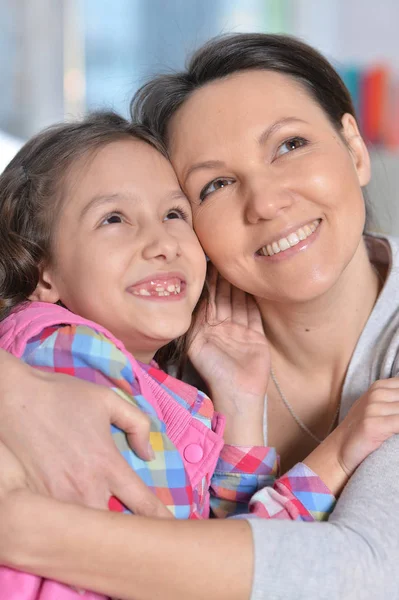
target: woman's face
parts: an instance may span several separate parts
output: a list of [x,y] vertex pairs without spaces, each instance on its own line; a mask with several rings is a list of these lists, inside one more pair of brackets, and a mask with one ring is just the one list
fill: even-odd
[[238,287],[261,298],[273,301],[303,301],[318,297],[333,287],[347,267],[354,262],[360,247],[365,220],[365,209],[361,188],[369,179],[368,155],[353,118],[347,114],[343,118],[343,138],[338,134],[323,111],[300,84],[288,76],[266,71],[246,71],[206,85],[191,96],[173,118],[169,130],[171,159],[181,184],[193,208],[194,227],[206,253],[224,277]]

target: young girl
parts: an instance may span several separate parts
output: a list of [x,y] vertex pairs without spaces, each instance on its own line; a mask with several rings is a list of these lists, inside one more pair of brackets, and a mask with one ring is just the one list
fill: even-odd
[[[107,386],[146,412],[151,420],[151,451],[154,459],[146,463],[131,451],[123,433],[115,427],[111,430],[116,444],[128,463],[177,518],[208,518],[211,504],[215,516],[237,515],[248,510],[255,516],[311,521],[326,518],[334,505],[334,496],[362,459],[392,433],[362,435],[363,405],[354,409],[345,425],[340,427],[305,461],[277,480],[278,458],[273,449],[261,446],[260,417],[268,377],[267,346],[256,305],[242,293],[233,294],[233,313],[226,316],[227,283],[213,279],[208,315],[211,334],[205,341],[206,327],[193,340],[201,359],[213,363],[206,376],[218,407],[226,413],[225,446],[223,439],[224,419],[205,394],[161,371],[153,359],[158,350],[187,332],[204,283],[206,266],[204,255],[192,228],[190,207],[162,150],[145,130],[132,126],[114,113],[94,115],[79,123],[59,125],[35,137],[25,145],[0,178],[0,346],[37,368],[71,375]],[[0,589],[7,600],[62,600],[75,597],[78,592],[60,584],[4,569],[0,573]],[[110,498],[109,509],[123,511],[122,498]],[[230,410],[232,404],[243,407],[238,413]],[[213,325],[225,319],[218,329]],[[345,427],[352,425],[349,437]]]

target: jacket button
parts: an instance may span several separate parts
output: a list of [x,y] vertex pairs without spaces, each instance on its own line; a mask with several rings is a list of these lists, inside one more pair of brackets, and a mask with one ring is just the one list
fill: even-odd
[[198,444],[193,443],[188,445],[187,445],[185,449],[184,450],[184,457],[188,463],[198,463],[203,457],[203,451],[202,447]]

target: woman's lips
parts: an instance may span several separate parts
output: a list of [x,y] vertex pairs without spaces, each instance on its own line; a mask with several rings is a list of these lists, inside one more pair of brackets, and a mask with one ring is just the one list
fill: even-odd
[[311,237],[320,225],[322,219],[316,219],[301,227],[300,227],[295,231],[271,243],[261,247],[256,253],[257,255],[264,256],[273,256],[277,254],[283,253]]

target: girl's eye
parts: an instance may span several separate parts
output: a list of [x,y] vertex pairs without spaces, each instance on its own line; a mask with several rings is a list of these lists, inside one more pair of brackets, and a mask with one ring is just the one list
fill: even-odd
[[180,207],[176,207],[171,209],[166,213],[165,220],[179,219],[182,220],[187,221],[189,220],[189,216],[188,212],[184,209]]
[[106,225],[119,224],[124,222],[125,221],[123,216],[119,213],[112,213],[106,217],[101,221],[100,225]]
[[307,145],[308,141],[302,137],[297,136],[287,140],[280,145],[277,151],[276,155],[279,156],[286,154],[306,145]]
[[230,185],[236,181],[231,178],[218,178],[207,184],[201,191],[200,194],[200,200],[201,202],[210,194],[225,187]]

